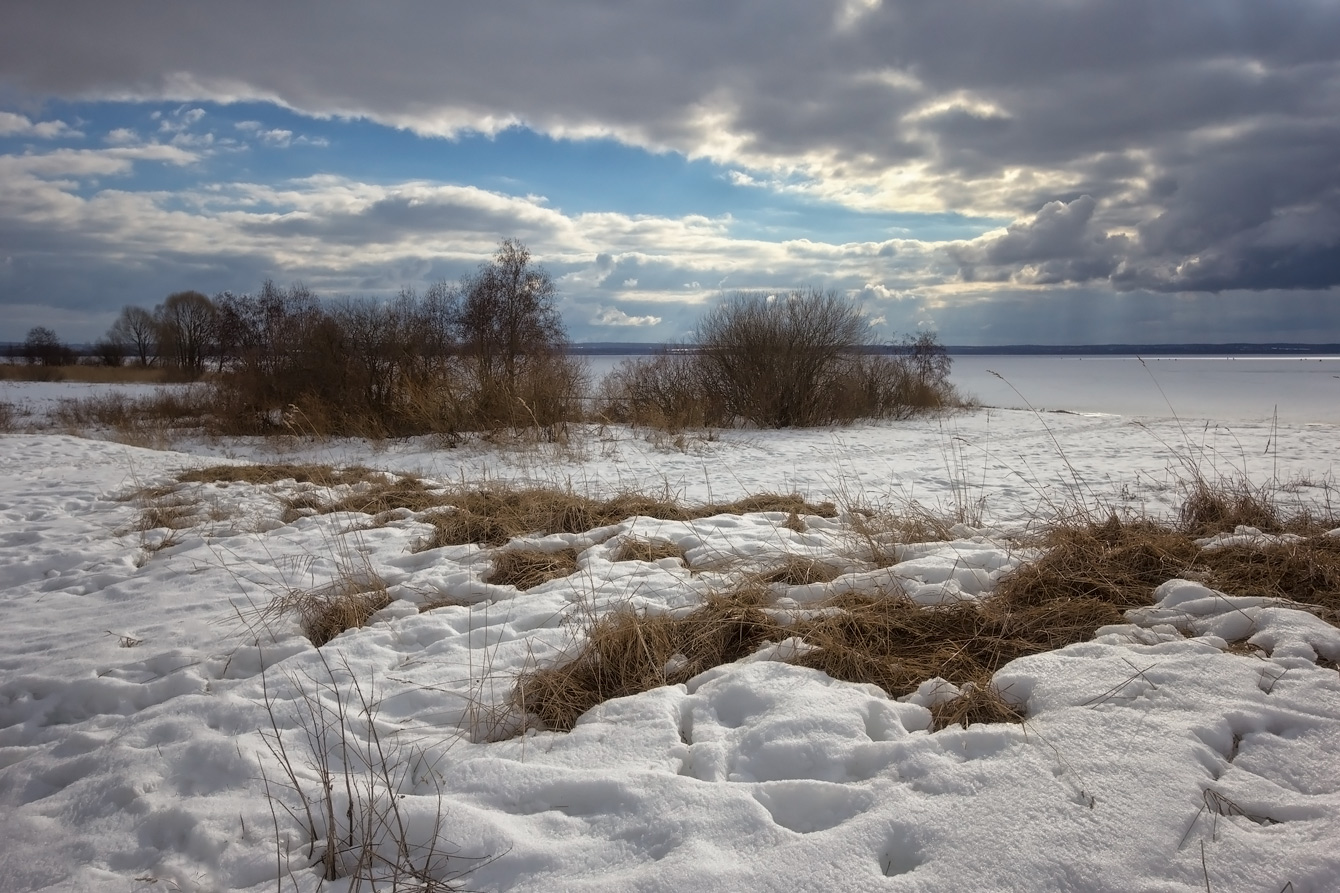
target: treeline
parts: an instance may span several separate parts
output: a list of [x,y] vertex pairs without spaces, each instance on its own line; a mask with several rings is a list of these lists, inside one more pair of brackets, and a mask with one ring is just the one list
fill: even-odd
[[[932,334],[906,340],[895,355],[870,354],[869,324],[854,305],[832,293],[801,291],[779,296],[736,294],[702,317],[691,341],[660,355],[624,362],[590,398],[584,363],[570,354],[554,281],[516,240],[504,240],[491,260],[457,283],[438,282],[421,294],[406,288],[392,301],[351,298],[324,302],[301,284],[284,288],[267,281],[256,294],[178,292],[152,309],[126,306],[94,351],[103,364],[165,368],[186,379],[202,379],[200,412],[214,431],[225,434],[263,434],[281,431],[377,437],[526,429],[556,437],[569,420],[596,419],[671,428],[749,424],[767,428],[827,424],[874,417],[896,417],[953,403],[949,358]],[[67,362],[70,353],[49,330],[34,330],[24,348],[31,363]]]

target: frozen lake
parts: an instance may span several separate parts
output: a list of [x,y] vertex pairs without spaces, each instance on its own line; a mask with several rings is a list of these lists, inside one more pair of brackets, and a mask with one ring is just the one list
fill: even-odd
[[[955,356],[951,380],[964,393],[988,406],[1074,412],[1097,412],[1139,417],[1171,417],[1225,421],[1263,421],[1275,417],[1293,423],[1340,423],[1340,357],[1208,357],[1192,356],[1143,358],[1098,356],[973,356]],[[604,375],[627,357],[589,357],[594,378]]]

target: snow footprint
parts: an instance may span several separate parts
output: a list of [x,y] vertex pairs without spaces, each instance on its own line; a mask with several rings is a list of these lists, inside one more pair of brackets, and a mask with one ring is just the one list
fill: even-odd
[[872,806],[873,800],[869,793],[843,784],[811,780],[791,780],[760,783],[753,792],[753,796],[769,813],[776,824],[793,832],[804,834],[825,831],[836,827],[860,815]]

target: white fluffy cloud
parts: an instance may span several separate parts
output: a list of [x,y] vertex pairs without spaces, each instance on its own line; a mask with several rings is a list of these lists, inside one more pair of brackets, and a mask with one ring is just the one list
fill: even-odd
[[650,315],[638,316],[631,316],[623,311],[616,307],[601,307],[591,320],[592,325],[604,327],[646,327],[659,325],[662,321],[662,317]]
[[74,138],[82,136],[81,132],[58,120],[34,122],[24,115],[0,110],[0,137],[31,137],[47,140],[62,138]]

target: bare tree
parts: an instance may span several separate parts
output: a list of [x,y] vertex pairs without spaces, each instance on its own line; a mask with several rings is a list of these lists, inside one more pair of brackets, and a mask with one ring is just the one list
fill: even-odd
[[62,342],[53,330],[44,326],[37,326],[28,331],[23,347],[23,353],[30,365],[59,366],[73,362],[74,352]]
[[466,278],[462,286],[463,298],[458,324],[464,348],[476,365],[481,387],[499,385],[506,391],[514,391],[520,367],[529,359],[561,351],[567,340],[566,332],[555,304],[557,289],[549,274],[541,268],[532,266],[529,250],[517,240],[507,239],[501,243],[491,263],[482,265],[475,276]]
[[122,345],[124,352],[135,360],[141,367],[148,367],[158,356],[158,330],[152,313],[138,306],[127,305],[123,307],[120,314],[107,333],[107,340]]
[[202,375],[207,358],[214,345],[217,317],[216,308],[208,297],[197,291],[186,291],[172,294],[156,309],[155,316],[160,344],[165,355],[169,356],[176,366],[194,376]]

